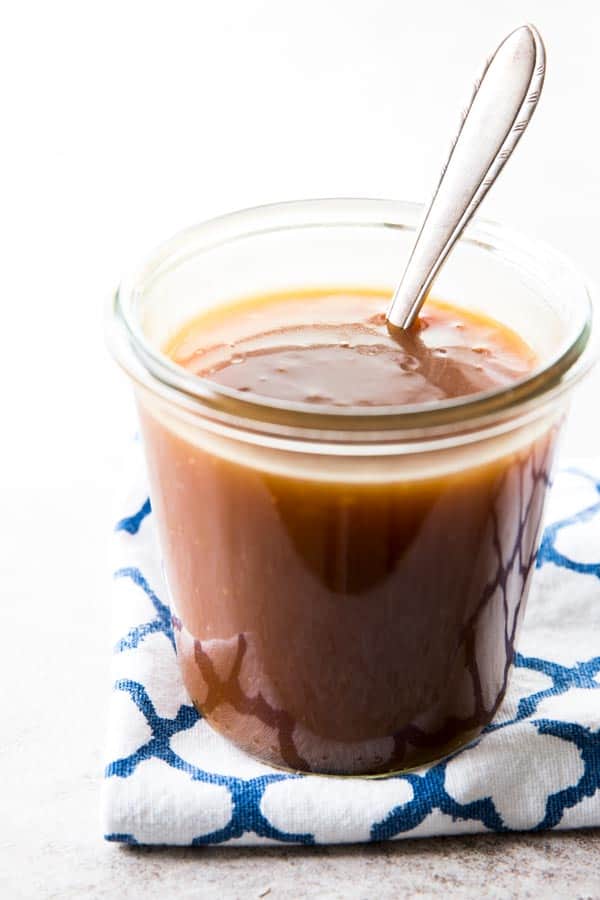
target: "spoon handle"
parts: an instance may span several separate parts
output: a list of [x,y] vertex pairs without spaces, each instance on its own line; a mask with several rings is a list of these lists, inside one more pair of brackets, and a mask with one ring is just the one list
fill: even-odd
[[515,30],[501,43],[488,63],[474,91],[417,238],[406,269],[388,310],[388,323],[399,328],[408,329],[415,319],[443,262],[506,162],[527,126],[541,94],[545,69],[545,54],[543,42],[533,25],[525,25]]

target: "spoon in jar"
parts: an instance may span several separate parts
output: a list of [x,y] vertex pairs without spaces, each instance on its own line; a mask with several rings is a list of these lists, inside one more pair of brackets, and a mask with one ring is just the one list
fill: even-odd
[[476,83],[472,97],[420,229],[405,271],[387,312],[387,324],[391,331],[409,329],[419,312],[444,261],[508,159],[526,128],[535,109],[541,93],[545,70],[545,50],[540,36],[534,26],[526,25],[518,28],[505,38],[486,65],[481,79]]

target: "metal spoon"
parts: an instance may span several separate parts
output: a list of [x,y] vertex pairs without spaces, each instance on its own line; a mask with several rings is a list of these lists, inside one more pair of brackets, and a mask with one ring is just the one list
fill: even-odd
[[387,321],[390,328],[408,329],[415,320],[444,261],[508,159],[527,126],[541,94],[545,70],[545,50],[540,36],[533,26],[525,25],[512,32],[499,46],[485,67],[482,77],[477,83],[422,225],[400,284],[396,290],[387,313]]

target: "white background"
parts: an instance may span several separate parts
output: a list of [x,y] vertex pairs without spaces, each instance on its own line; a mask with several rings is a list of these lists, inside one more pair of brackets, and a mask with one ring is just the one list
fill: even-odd
[[[100,845],[96,808],[108,675],[107,607],[104,557],[112,474],[134,427],[127,385],[104,353],[103,307],[124,270],[181,227],[236,208],[297,197],[348,195],[426,199],[435,180],[466,97],[486,55],[511,28],[528,20],[539,26],[548,47],[548,72],[543,98],[529,131],[482,209],[485,214],[553,243],[600,282],[599,224],[600,188],[600,130],[598,124],[600,5],[592,0],[506,0],[502,3],[381,0],[223,0],[187,2],[25,2],[4,9],[0,26],[1,139],[0,218],[2,439],[0,449],[0,663],[3,679],[0,740],[7,805],[0,818],[0,877],[16,896],[51,896],[67,854],[73,863],[64,882],[77,897],[101,876],[95,862],[119,851]],[[600,451],[596,375],[580,393],[564,451],[589,455]]]

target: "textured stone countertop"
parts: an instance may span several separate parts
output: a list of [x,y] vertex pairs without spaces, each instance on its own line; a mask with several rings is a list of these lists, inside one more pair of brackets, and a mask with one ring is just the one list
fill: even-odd
[[[79,2],[26,0],[8,5],[3,20],[4,124],[2,208],[2,439],[0,443],[0,750],[0,900],[115,898],[389,898],[421,896],[600,898],[600,831],[449,838],[330,848],[151,850],[106,844],[102,839],[98,808],[109,683],[109,617],[105,550],[110,518],[111,475],[135,426],[128,388],[104,352],[100,309],[123,270],[179,228],[224,212],[269,201],[312,196],[391,196],[419,200],[429,195],[464,99],[486,53],[527,15],[540,28],[548,47],[549,68],[542,101],[529,131],[487,201],[483,213],[553,243],[600,282],[598,239],[600,122],[597,111],[600,4],[591,0],[511,0],[482,7],[465,0],[404,4],[394,0],[224,0],[218,3]],[[598,372],[580,392],[563,452],[567,455],[599,454]]]
[[98,844],[89,837],[64,843],[59,837],[36,848],[13,848],[11,869],[0,874],[0,895],[7,898],[42,897],[78,900],[82,898],[139,898],[158,900],[169,897],[293,900],[303,897],[337,900],[384,900],[401,897],[445,897],[540,898],[590,900],[600,898],[600,829],[579,832],[526,835],[495,835],[403,841],[385,844],[314,848],[236,849],[219,848],[153,849]]
[[210,849],[198,852],[190,850],[133,851],[129,849],[112,856],[101,896],[115,896],[120,878],[134,874],[141,891],[139,895],[149,899],[167,896],[177,882],[181,884],[180,897],[206,897],[261,898],[293,900],[301,896],[382,900],[401,897],[439,897],[458,896],[507,898],[566,898],[584,900],[600,898],[600,829],[574,833],[504,836],[481,836],[405,841],[387,845],[269,850],[258,855],[250,850]]

